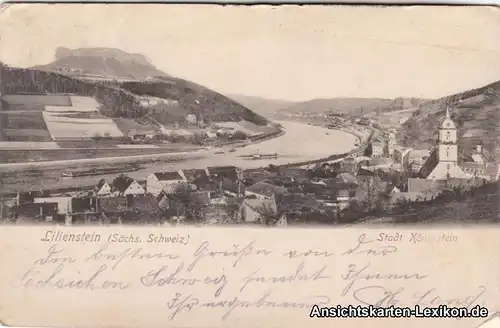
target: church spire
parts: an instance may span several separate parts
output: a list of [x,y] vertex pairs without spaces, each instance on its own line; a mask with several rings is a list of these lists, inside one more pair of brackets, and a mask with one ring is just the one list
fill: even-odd
[[441,122],[439,129],[456,129],[455,125],[451,117],[450,108],[448,105],[446,108],[446,112],[445,116]]

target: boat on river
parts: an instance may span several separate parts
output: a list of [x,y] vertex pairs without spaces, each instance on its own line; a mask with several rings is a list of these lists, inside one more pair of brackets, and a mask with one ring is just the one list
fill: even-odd
[[78,177],[91,176],[111,174],[116,174],[121,173],[132,172],[137,171],[141,169],[141,167],[136,165],[130,165],[132,166],[119,167],[97,168],[93,168],[88,170],[70,171],[62,173],[62,177]]

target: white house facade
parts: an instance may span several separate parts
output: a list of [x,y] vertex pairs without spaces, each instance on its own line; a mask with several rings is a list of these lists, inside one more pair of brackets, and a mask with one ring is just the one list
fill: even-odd
[[167,194],[173,193],[178,185],[185,182],[185,180],[179,172],[175,171],[176,172],[159,172],[150,174],[147,178],[146,182],[146,186],[147,192],[157,197],[163,190]]

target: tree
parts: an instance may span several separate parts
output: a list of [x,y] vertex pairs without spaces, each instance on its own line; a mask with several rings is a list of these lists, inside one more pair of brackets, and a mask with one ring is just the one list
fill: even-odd
[[240,131],[235,131],[233,135],[232,134],[232,139],[235,140],[246,140],[248,137],[244,132]]
[[386,183],[383,183],[379,177],[375,176],[369,176],[358,184],[358,190],[357,194],[359,203],[366,211],[379,210],[386,208],[388,203],[389,199],[387,192],[385,189]]
[[261,205],[255,208],[255,210],[259,215],[261,219],[261,223],[265,224],[266,225],[275,225],[279,219],[281,217],[282,213],[280,213],[272,203],[262,203]]
[[197,132],[193,134],[193,143],[197,145],[203,145],[204,141],[206,138],[207,137],[203,134],[199,132]]
[[196,221],[200,221],[204,219],[205,215],[205,209],[206,205],[203,200],[197,197],[197,193],[193,192],[188,184],[181,183],[177,186],[172,195],[175,202],[177,217],[184,215],[189,219]]

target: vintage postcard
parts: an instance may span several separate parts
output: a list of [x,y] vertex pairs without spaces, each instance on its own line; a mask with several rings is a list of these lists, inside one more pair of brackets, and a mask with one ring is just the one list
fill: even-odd
[[184,327],[188,328],[229,327],[428,327],[451,328],[500,327],[500,188],[500,9],[494,7],[261,6],[134,4],[11,4],[0,12],[0,296],[0,325],[59,327]]

